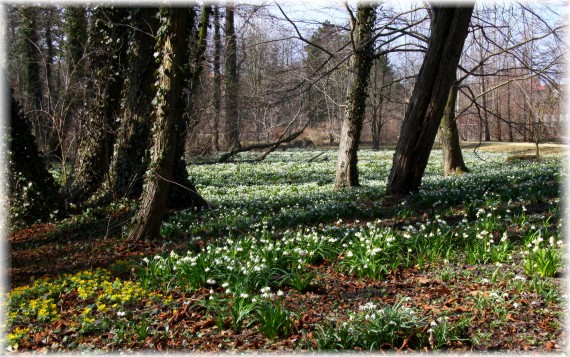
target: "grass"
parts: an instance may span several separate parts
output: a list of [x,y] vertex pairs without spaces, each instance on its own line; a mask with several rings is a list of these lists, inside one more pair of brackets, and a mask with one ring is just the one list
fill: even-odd
[[[385,151],[362,150],[358,158],[363,187],[353,190],[333,190],[334,163],[330,161],[305,162],[315,153],[293,150],[274,154],[260,164],[235,163],[189,167],[200,191],[215,207],[207,211],[186,210],[171,214],[161,229],[164,241],[152,243],[155,253],[136,256],[150,249],[136,245],[131,252],[119,232],[91,238],[72,247],[88,245],[98,258],[124,247],[126,259],[116,259],[105,269],[80,269],[76,272],[35,279],[13,288],[7,296],[8,310],[6,345],[10,350],[59,351],[127,351],[143,349],[204,351],[235,350],[357,350],[396,349],[465,350],[510,349],[544,350],[563,345],[561,332],[564,326],[561,316],[565,303],[559,289],[559,275],[564,269],[559,184],[565,176],[559,156],[546,156],[538,162],[506,162],[507,153],[483,152],[464,155],[472,174],[441,178],[441,152],[433,151],[420,191],[396,203],[382,202],[391,154]],[[47,247],[70,251],[58,237],[57,232],[90,234],[80,227],[129,212],[130,203],[90,211],[55,224],[56,232],[48,239],[29,238],[25,230],[13,236],[15,261]],[[549,333],[529,340],[537,325]],[[107,242],[107,251],[97,250],[99,242]]]

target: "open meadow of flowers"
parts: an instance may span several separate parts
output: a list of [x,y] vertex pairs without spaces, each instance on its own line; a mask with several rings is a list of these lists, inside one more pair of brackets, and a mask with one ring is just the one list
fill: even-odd
[[566,271],[561,192],[566,175],[560,156],[548,156],[536,161],[507,161],[507,153],[464,152],[466,163],[472,172],[460,176],[442,177],[442,151],[433,150],[420,191],[398,200],[384,198],[393,151],[360,150],[359,167],[362,187],[350,190],[335,190],[333,186],[336,152],[332,150],[309,162],[319,152],[290,150],[272,153],[263,163],[246,162],[248,153],[238,157],[245,162],[193,165],[188,168],[199,192],[211,203],[210,209],[172,212],[161,228],[162,240],[175,248],[142,258],[113,262],[112,266],[35,279],[28,284],[15,287],[6,295],[5,346],[9,351],[34,350],[50,351],[169,350],[211,351],[236,350],[333,350],[548,350],[565,350],[564,314],[566,299],[563,275]]

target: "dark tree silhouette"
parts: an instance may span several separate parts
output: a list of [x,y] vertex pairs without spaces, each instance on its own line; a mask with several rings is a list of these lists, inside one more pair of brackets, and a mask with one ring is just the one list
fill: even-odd
[[432,15],[431,32],[425,57],[420,70],[404,120],[394,156],[393,163],[388,181],[387,194],[407,194],[419,188],[437,132],[455,75],[467,33],[474,5],[464,3],[453,6],[432,6]]

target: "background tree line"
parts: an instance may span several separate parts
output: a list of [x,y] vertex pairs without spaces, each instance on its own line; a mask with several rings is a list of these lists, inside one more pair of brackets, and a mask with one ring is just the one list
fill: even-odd
[[[37,160],[61,164],[61,198],[48,200],[56,207],[79,207],[128,197],[141,199],[135,222],[144,222],[148,226],[131,235],[135,238],[156,236],[165,208],[207,207],[188,175],[187,166],[196,155],[221,153],[225,161],[235,153],[252,148],[265,150],[260,159],[282,144],[291,146],[340,145],[336,186],[358,186],[356,166],[359,142],[370,142],[374,148],[399,141],[388,192],[405,193],[418,188],[425,164],[410,162],[413,179],[397,176],[407,169],[396,169],[399,155],[427,158],[437,133],[450,154],[445,173],[467,170],[461,162],[459,140],[540,141],[559,139],[563,44],[561,36],[562,20],[555,4],[482,4],[466,12],[472,4],[457,8],[412,4],[406,8],[395,4],[363,4],[338,10],[345,14],[344,20],[311,18],[309,13],[298,17],[299,8],[274,5],[226,5],[151,8],[128,8],[97,6],[8,6],[10,85],[23,110],[12,112],[12,121],[26,121],[37,146]],[[408,150],[404,147],[421,139],[409,137],[415,116],[425,121],[426,145]],[[456,48],[433,51],[453,39]],[[450,68],[437,69],[442,52]],[[23,186],[16,178],[11,181],[14,193]],[[438,107],[426,114],[424,105]],[[45,201],[49,195],[38,194],[36,199]],[[49,185],[38,185],[37,190],[47,189]]]

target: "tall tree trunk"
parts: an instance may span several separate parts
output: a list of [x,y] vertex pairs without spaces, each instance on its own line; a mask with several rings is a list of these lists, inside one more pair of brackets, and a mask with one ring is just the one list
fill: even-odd
[[42,103],[42,85],[40,81],[41,62],[39,37],[38,34],[39,29],[38,24],[39,8],[25,5],[21,7],[21,18],[19,31],[21,35],[21,41],[19,45],[24,68],[24,74],[21,97],[23,102],[23,109],[30,120],[32,127],[32,132],[36,139],[38,149],[42,152],[46,152],[45,140],[43,140],[45,125],[43,116],[38,114]]
[[[54,82],[56,75],[54,75],[54,61],[56,54],[54,43],[54,37],[52,32],[52,28],[54,25],[54,14],[57,8],[49,7],[44,9],[45,21],[44,36],[46,49],[45,60],[45,77],[44,110],[51,114],[54,112],[54,104],[58,96],[55,92],[57,87]],[[61,157],[61,145],[59,145],[57,133],[54,129],[54,126],[50,115],[44,115],[46,120],[49,124],[49,128],[46,133],[47,137],[47,144],[46,142],[48,158]]]
[[150,131],[150,119],[148,114],[152,111],[152,100],[155,94],[154,87],[155,75],[158,65],[153,55],[156,42],[152,35],[157,32],[159,23],[157,18],[158,8],[145,7],[140,9],[133,9],[132,18],[132,25],[136,30],[131,32],[129,44],[129,55],[128,69],[122,96],[123,100],[121,111],[121,122],[117,137],[109,170],[108,179],[104,184],[104,190],[109,190],[111,198],[130,197],[139,197],[142,191],[143,176],[148,166],[148,158],[145,153],[148,147]]
[[193,120],[187,120],[193,117],[194,107],[193,101],[200,86],[200,77],[202,72],[208,32],[207,31],[211,6],[203,5],[197,40],[193,45],[196,47],[191,61],[187,45],[187,50],[176,54],[182,57],[182,62],[191,64],[192,69],[188,78],[190,91],[187,97],[186,110],[181,120],[177,122],[176,128],[177,140],[175,160],[173,177],[176,184],[170,188],[168,203],[168,207],[174,209],[182,209],[192,207],[206,207],[208,204],[198,193],[193,182],[189,179],[185,157],[185,153],[186,141],[188,137],[188,132],[193,130],[197,123]]
[[222,92],[220,67],[221,51],[221,45],[219,13],[219,8],[216,4],[214,7],[214,57],[213,61],[214,81],[214,87],[212,96],[214,113],[212,119],[213,123],[212,134],[212,146],[214,151],[216,152],[220,151],[220,141],[219,137],[220,127],[221,90]]
[[228,151],[232,151],[240,147],[240,140],[239,136],[240,132],[238,112],[237,108],[238,102],[238,85],[237,62],[237,52],[236,37],[234,27],[234,5],[227,4],[224,29],[225,33],[225,57],[224,72],[225,94],[225,126],[224,130],[225,146]]
[[459,88],[458,84],[455,80],[450,90],[441,125],[444,156],[444,175],[447,176],[453,174],[461,174],[469,171],[464,162],[459,140],[459,136],[457,126],[455,114],[455,107]]
[[80,5],[76,5],[74,6],[69,6],[65,8],[64,17],[65,21],[64,28],[66,36],[65,51],[66,52],[68,72],[73,73],[76,77],[81,78],[85,75],[86,62],[83,59],[85,55],[85,50],[88,38],[87,29],[87,16],[85,7]]
[[501,98],[500,93],[497,89],[495,92],[495,112],[497,116],[497,128],[496,132],[497,140],[499,142],[503,141],[502,134],[502,123],[503,117],[502,119],[501,102]]
[[88,112],[86,116],[86,122],[82,123],[81,132],[82,139],[79,144],[78,151],[74,164],[72,180],[69,189],[69,194],[76,203],[82,203],[99,188],[108,169],[111,159],[117,121],[120,111],[121,93],[124,81],[124,74],[123,63],[126,58],[128,27],[124,26],[129,10],[125,8],[110,8],[96,7],[92,16],[91,32],[88,46],[94,53],[90,59],[91,83],[87,85],[91,96],[88,103]]
[[59,193],[59,188],[52,176],[47,170],[42,158],[40,157],[34,136],[32,135],[30,122],[26,115],[22,113],[21,106],[11,95],[11,119],[9,135],[10,153],[9,163],[10,175],[10,203],[12,207],[17,206],[25,208],[16,219],[31,223],[39,219],[46,219],[56,210],[61,210],[64,206],[63,196]]
[[366,106],[367,89],[371,67],[374,59],[374,50],[373,31],[376,18],[376,5],[370,4],[358,4],[356,29],[357,37],[355,40],[356,46],[352,65],[353,79],[347,101],[347,113],[343,122],[339,147],[339,154],[337,164],[335,186],[338,188],[359,186],[357,163],[357,155]]
[[[195,103],[200,92],[201,82],[201,78],[204,66],[210,13],[212,7],[209,5],[202,6],[200,19],[197,30],[194,36],[190,36],[189,63],[190,70],[188,71],[189,75],[187,79],[188,83],[185,93],[186,101],[186,108],[184,114],[184,119],[179,130],[183,135],[183,139],[178,142],[177,156],[186,157],[186,144],[195,135],[194,131],[199,122],[199,118],[194,109],[198,107],[201,103]],[[191,20],[195,17],[195,11],[192,11],[190,15]]]
[[482,106],[484,110],[482,112],[482,118],[481,118],[483,126],[483,135],[484,141],[488,142],[491,141],[490,128],[488,113],[489,108],[488,107],[487,94],[486,96],[487,86],[486,79],[484,70],[484,66],[480,67],[481,92],[484,93],[482,96]]
[[160,67],[158,71],[156,102],[152,117],[153,121],[151,159],[145,178],[145,183],[140,201],[140,205],[135,217],[134,222],[129,234],[129,239],[134,240],[159,238],[160,229],[167,207],[167,202],[174,171],[177,140],[176,126],[180,122],[183,112],[182,100],[184,79],[181,69],[184,64],[184,56],[179,54],[186,52],[187,42],[187,23],[188,11],[184,8],[165,7],[160,10],[161,29],[156,47],[160,54]]
[[464,3],[454,6],[433,6],[433,17],[427,51],[418,76],[402,126],[393,161],[387,187],[387,194],[407,194],[419,188],[429,157],[455,75],[467,33],[474,5],[470,3]]
[[60,158],[66,162],[70,153],[76,154],[77,141],[74,137],[80,137],[79,133],[73,132],[76,128],[75,123],[81,123],[85,114],[87,98],[87,53],[86,49],[88,40],[88,23],[86,7],[78,4],[65,7],[63,17],[64,22],[63,27],[65,38],[63,45],[65,66],[57,66],[62,80],[59,86],[60,104],[56,117],[58,137],[60,148]]
[[[374,85],[379,87],[374,89],[373,96],[373,103],[371,123],[372,145],[372,149],[379,149],[381,141],[381,131],[384,125],[383,118],[383,110],[384,102],[383,89],[386,79],[387,69],[387,65],[385,57],[382,57],[375,60],[374,81]],[[381,81],[379,86],[378,84],[378,72],[381,71]],[[391,91],[391,85],[388,90]]]
[[511,105],[511,96],[510,83],[508,83],[507,86],[507,112],[508,132],[508,138],[509,142],[513,142],[514,141],[513,134],[512,110]]

